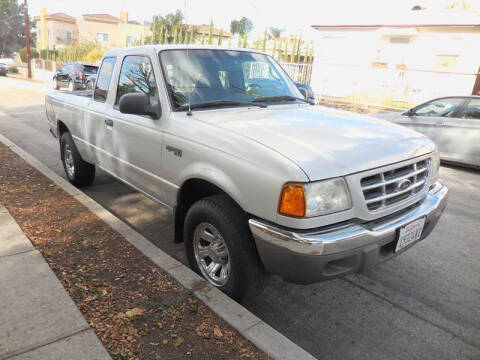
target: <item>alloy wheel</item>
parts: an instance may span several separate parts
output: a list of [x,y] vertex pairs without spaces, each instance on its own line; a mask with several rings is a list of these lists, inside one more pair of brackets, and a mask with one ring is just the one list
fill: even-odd
[[73,178],[75,174],[75,168],[73,156],[72,152],[68,144],[65,144],[64,149],[64,161],[67,172],[70,178]]
[[216,286],[224,286],[228,281],[231,274],[231,268],[230,255],[225,241],[220,233],[212,224],[206,223],[200,223],[195,230],[193,243],[195,259],[200,270],[204,277],[211,283]]

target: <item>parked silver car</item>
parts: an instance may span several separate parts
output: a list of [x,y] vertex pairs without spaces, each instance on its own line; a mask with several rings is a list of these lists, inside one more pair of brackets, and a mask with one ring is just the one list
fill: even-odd
[[456,97],[445,97],[432,100],[417,106],[403,113],[383,113],[375,114],[376,117],[409,127],[428,136],[437,146],[442,160],[450,161],[477,167],[480,167],[480,96],[460,96]]

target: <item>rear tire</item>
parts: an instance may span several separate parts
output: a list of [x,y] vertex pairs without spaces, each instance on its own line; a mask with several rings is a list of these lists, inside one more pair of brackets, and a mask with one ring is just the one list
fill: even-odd
[[69,181],[74,185],[78,187],[84,187],[88,186],[93,182],[95,175],[95,165],[85,162],[78,151],[69,132],[64,132],[60,138],[60,148],[61,158],[64,168],[65,173]]
[[[184,225],[185,250],[190,267],[213,285],[237,301],[243,303],[248,303],[254,300],[263,290],[266,284],[268,277],[259,257],[248,224],[247,218],[238,205],[225,195],[216,195],[199,200],[191,206],[187,213]],[[223,267],[219,266],[217,274],[207,275],[209,265],[213,268],[222,261],[226,263],[228,257],[229,263],[226,267],[228,272],[227,278],[221,278]],[[211,242],[202,240],[205,245],[199,245],[199,232],[206,232]],[[225,256],[218,262],[216,252],[220,252]]]

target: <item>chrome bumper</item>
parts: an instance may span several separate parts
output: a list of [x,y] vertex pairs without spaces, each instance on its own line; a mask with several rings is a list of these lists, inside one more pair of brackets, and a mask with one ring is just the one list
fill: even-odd
[[[254,219],[249,219],[249,225],[257,245],[260,256],[267,270],[277,273],[294,282],[313,282],[329,278],[327,273],[313,276],[314,280],[303,279],[301,275],[292,274],[291,270],[295,272],[306,265],[298,264],[306,261],[318,269],[309,269],[311,266],[304,270],[315,271],[322,270],[329,263],[335,267],[343,267],[346,273],[357,272],[369,267],[384,258],[394,256],[392,247],[387,245],[396,241],[397,232],[400,227],[422,217],[426,218],[422,239],[428,235],[436,224],[447,203],[448,191],[447,187],[438,181],[430,190],[422,201],[410,210],[404,211],[397,215],[390,216],[363,224],[355,224],[351,223],[332,227],[326,227],[315,231],[305,232],[289,230],[264,222]],[[281,262],[296,262],[296,269],[291,269],[285,274]],[[282,264],[285,269],[289,268],[288,264]]]

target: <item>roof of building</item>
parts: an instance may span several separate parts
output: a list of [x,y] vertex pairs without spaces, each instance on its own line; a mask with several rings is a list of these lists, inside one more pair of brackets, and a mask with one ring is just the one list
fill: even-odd
[[345,12],[342,16],[332,17],[326,18],[317,24],[311,26],[315,29],[336,28],[352,28],[375,27],[465,27],[480,26],[480,15],[462,10],[427,10],[413,10],[403,13],[396,13],[384,14],[380,17],[374,11],[363,14],[360,18],[358,14]]
[[[45,18],[47,20],[53,20],[58,21],[71,23],[75,23],[76,22],[76,18],[62,12],[58,12],[58,13],[47,14]],[[36,20],[40,20],[40,16],[37,16],[33,19]]]
[[85,20],[96,21],[103,22],[118,23],[123,21],[119,18],[109,14],[102,13],[100,14],[84,14],[82,15]]

